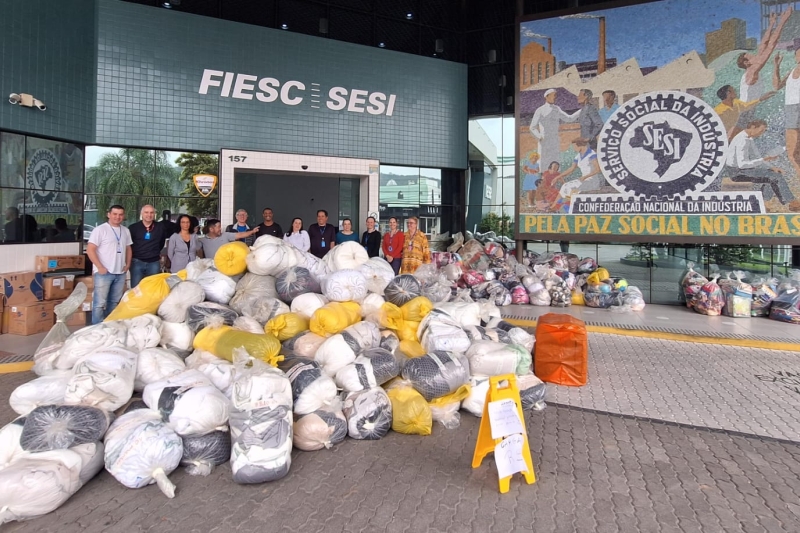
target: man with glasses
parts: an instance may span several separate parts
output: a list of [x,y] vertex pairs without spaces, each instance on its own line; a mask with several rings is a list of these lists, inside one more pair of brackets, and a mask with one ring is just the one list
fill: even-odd
[[249,233],[249,235],[243,239],[243,242],[249,246],[252,246],[256,238],[256,237],[247,223],[248,215],[245,209],[240,209],[235,213],[236,223],[227,226],[225,231],[228,233]]

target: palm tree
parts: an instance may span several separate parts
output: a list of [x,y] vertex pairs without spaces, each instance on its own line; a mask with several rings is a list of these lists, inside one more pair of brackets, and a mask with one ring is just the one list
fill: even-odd
[[86,188],[88,192],[97,193],[96,204],[101,219],[111,205],[118,204],[124,207],[129,220],[135,220],[141,207],[158,199],[173,196],[173,183],[178,179],[179,171],[170,164],[165,152],[138,149],[124,148],[115,153],[104,154],[96,166],[87,170]]

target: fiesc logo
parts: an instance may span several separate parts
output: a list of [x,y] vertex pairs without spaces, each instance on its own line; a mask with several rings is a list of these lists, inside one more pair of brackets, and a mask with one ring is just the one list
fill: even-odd
[[716,179],[722,169],[728,144],[724,125],[711,106],[690,94],[672,91],[662,91],[640,95],[623,104],[606,122],[598,138],[598,163],[609,184],[621,192],[644,197],[664,197],[702,191]]

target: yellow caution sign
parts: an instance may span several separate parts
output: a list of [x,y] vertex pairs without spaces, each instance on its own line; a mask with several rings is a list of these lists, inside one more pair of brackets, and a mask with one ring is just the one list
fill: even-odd
[[490,377],[490,386],[487,394],[472,463],[473,468],[478,468],[488,453],[493,452],[498,470],[500,493],[509,492],[511,476],[517,472],[522,473],[527,483],[532,485],[536,480],[527,435],[516,376],[512,374]]

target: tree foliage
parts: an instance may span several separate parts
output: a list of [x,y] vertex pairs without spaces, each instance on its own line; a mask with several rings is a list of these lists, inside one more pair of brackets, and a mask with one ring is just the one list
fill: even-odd
[[485,233],[491,231],[496,233],[499,236],[503,236],[513,238],[513,226],[511,222],[511,217],[507,214],[505,212],[500,216],[493,212],[488,212],[482,219],[478,226],[478,232]]
[[[124,148],[117,152],[104,154],[96,166],[87,170],[86,190],[96,193],[96,206],[99,213],[106,213],[110,206],[116,204],[123,205],[130,219],[133,213],[137,214],[143,205],[173,196],[173,185],[178,177],[178,172],[170,163],[165,151]],[[156,208],[165,209],[171,206],[163,205]]]
[[215,218],[219,216],[219,181],[213,192],[206,198],[200,196],[194,184],[193,177],[198,174],[209,174],[218,176],[218,156],[214,154],[192,153],[182,153],[177,160],[177,165],[183,168],[179,178],[184,185],[180,202],[181,206],[186,208],[186,212],[199,218]]

